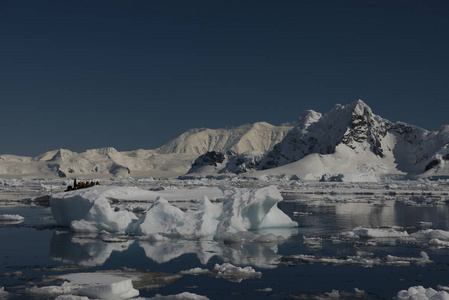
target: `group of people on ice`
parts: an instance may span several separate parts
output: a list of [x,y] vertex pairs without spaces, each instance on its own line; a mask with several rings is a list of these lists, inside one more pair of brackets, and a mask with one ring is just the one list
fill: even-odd
[[102,185],[98,182],[100,181],[93,182],[95,181],[85,181],[87,182],[79,181],[78,183],[76,179],[74,179],[74,182],[73,187],[70,185],[68,186],[66,191],[68,191],[85,188],[92,187],[96,185]]

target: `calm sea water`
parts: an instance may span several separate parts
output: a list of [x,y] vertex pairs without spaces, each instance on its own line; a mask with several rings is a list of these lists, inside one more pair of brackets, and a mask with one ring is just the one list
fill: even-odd
[[[410,206],[398,201],[390,200],[379,203],[352,196],[336,201],[315,195],[313,199],[305,195],[288,195],[280,205],[281,209],[299,224],[298,228],[272,231],[287,238],[286,242],[279,246],[250,244],[225,246],[210,240],[202,241],[173,240],[161,243],[131,238],[120,242],[105,242],[100,238],[92,236],[74,235],[69,229],[57,227],[48,207],[25,205],[2,205],[0,214],[18,214],[26,218],[22,223],[0,223],[0,286],[10,293],[10,299],[33,299],[24,291],[27,287],[44,285],[48,276],[84,271],[132,269],[174,275],[181,271],[197,267],[212,270],[215,264],[230,263],[240,267],[250,266],[262,273],[261,277],[234,282],[226,279],[203,275],[186,275],[165,281],[159,289],[149,286],[138,289],[141,297],[152,297],[157,294],[172,295],[187,291],[214,299],[303,299],[326,298],[334,290],[339,290],[340,299],[391,299],[401,290],[418,285],[435,288],[439,285],[449,285],[449,248],[433,249],[424,243],[415,243],[392,240],[381,240],[344,241],[338,238],[339,234],[359,226],[391,228],[397,226],[409,233],[427,228],[449,230],[449,206],[440,204],[429,206]],[[295,255],[310,255],[316,258],[344,258],[365,253],[371,257],[384,258],[388,255],[404,257],[419,257],[424,250],[434,263],[421,266],[414,263],[405,266],[377,265],[370,267],[351,264],[343,265],[331,265],[318,262],[308,263],[294,259]],[[354,289],[363,290],[363,295]]]

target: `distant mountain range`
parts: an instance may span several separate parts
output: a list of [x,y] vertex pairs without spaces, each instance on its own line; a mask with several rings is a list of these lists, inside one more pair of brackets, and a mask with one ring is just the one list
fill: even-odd
[[249,124],[229,129],[191,129],[175,139],[157,149],[128,151],[120,152],[111,147],[98,149],[94,149],[79,153],[64,149],[50,151],[36,157],[27,157],[11,155],[0,155],[0,178],[8,178],[31,179],[40,178],[44,179],[53,178],[78,178],[82,179],[105,178],[115,178],[133,177],[137,178],[150,177],[175,177],[186,174],[197,157],[211,151],[239,154],[249,151],[259,151],[264,153],[270,150],[281,141],[292,127],[288,126],[274,126],[264,122]]
[[113,148],[92,149],[82,153],[77,153],[62,149],[47,152],[35,158],[10,155],[0,155],[0,178],[58,178],[63,177],[85,179],[112,177],[122,178],[129,177],[140,178],[144,177],[213,176],[243,174],[256,177],[273,176],[284,176],[309,180],[336,181],[365,181],[378,180],[385,176],[405,176],[412,177],[449,176],[449,125],[441,127],[439,131],[430,131],[401,122],[393,123],[374,114],[363,101],[359,100],[347,105],[336,105],[334,109],[323,115],[311,110],[303,112],[295,126],[274,126],[264,122],[245,125],[230,129],[192,129],[157,149],[119,152]]

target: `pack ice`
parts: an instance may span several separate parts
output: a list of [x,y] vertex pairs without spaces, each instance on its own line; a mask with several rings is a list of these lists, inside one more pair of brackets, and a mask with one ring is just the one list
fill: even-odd
[[[158,235],[189,238],[214,237],[223,239],[231,235],[263,228],[284,227],[294,227],[298,224],[293,221],[276,206],[283,199],[276,187],[272,186],[258,189],[228,188],[220,187],[221,191],[217,193],[218,188],[214,187],[185,190],[179,190],[178,195],[164,191],[157,192],[144,190],[138,188],[97,186],[91,188],[55,194],[50,198],[51,211],[57,223],[61,226],[70,226],[75,232],[124,232],[128,234],[147,235]],[[131,211],[114,209],[109,202],[112,198],[116,201],[145,201],[153,203],[139,218]],[[197,208],[184,211],[172,204],[164,198],[164,194],[174,199],[182,199],[183,195],[187,195],[191,199],[196,197],[199,201]],[[212,203],[207,195],[218,198],[216,202]]]

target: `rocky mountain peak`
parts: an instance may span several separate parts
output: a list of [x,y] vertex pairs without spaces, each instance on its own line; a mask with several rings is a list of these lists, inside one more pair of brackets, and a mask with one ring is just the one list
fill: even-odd
[[312,153],[325,154],[330,154],[334,153],[337,146],[343,144],[354,150],[358,145],[366,142],[363,147],[370,147],[371,151],[380,157],[384,156],[381,141],[386,134],[391,123],[374,114],[370,108],[361,100],[357,100],[350,104],[345,106],[337,104],[334,109],[323,115],[319,113],[309,110],[302,113],[297,124],[273,150],[267,154],[261,165],[263,169],[266,169],[290,163],[301,159],[307,155]]
[[367,142],[371,147],[372,152],[380,157],[384,156],[381,144],[382,138],[386,135],[388,130],[391,126],[391,123],[374,114],[369,106],[366,105],[361,99],[348,105],[348,110],[352,111],[351,119],[348,128],[343,137],[342,143],[353,149],[356,149],[356,143],[360,143]]
[[322,114],[318,112],[311,110],[307,110],[302,112],[298,121],[297,126],[298,130],[303,131],[307,130],[308,127],[312,124],[316,123],[322,116]]

